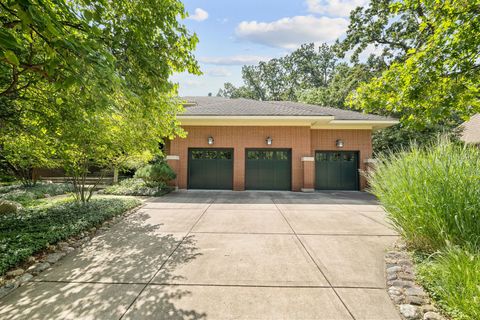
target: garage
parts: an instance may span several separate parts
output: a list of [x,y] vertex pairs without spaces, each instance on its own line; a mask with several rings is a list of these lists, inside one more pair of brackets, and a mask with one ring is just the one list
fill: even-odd
[[233,189],[233,149],[194,148],[196,149],[189,149],[188,156],[188,189],[225,189],[229,190]]
[[246,149],[245,188],[248,190],[291,190],[291,149]]
[[317,190],[359,190],[358,152],[354,151],[336,151],[334,152],[318,151],[315,154],[315,168],[316,173],[315,182],[315,186]]

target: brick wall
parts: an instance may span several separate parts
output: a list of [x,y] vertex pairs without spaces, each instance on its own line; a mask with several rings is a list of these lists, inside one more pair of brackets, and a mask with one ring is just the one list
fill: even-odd
[[[177,168],[177,184],[180,189],[187,188],[188,148],[234,148],[234,176],[233,180],[234,190],[244,190],[245,182],[245,148],[288,148],[292,150],[292,191],[300,191],[304,186],[304,165],[301,160],[302,157],[314,156],[314,150],[340,150],[335,147],[335,140],[340,139],[345,141],[345,146],[342,150],[351,150],[360,151],[360,167],[364,168],[363,160],[371,156],[371,135],[370,130],[312,130],[308,127],[273,127],[234,126],[230,127],[214,126],[210,127],[202,126],[184,126],[184,130],[188,132],[187,138],[178,138],[171,142],[168,147],[170,155],[175,155],[179,156]],[[268,136],[274,140],[272,146],[267,146],[265,140]],[[214,145],[208,145],[207,139],[211,136],[215,139]],[[360,186],[364,186],[363,180]]]

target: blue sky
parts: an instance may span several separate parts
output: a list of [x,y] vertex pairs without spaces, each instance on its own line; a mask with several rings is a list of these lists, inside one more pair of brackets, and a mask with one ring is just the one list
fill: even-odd
[[320,43],[324,42],[331,43],[337,38],[343,36],[348,25],[348,14],[354,7],[365,5],[368,0],[247,0],[240,1],[217,0],[184,0],[184,4],[191,17],[183,21],[190,31],[198,34],[199,42],[195,55],[204,74],[200,76],[181,74],[174,75],[173,81],[178,82],[181,96],[193,95],[204,96],[210,92],[215,95],[225,82],[231,82],[236,85],[241,84],[241,67],[245,64],[255,64],[260,61],[285,55],[304,43],[311,42]]

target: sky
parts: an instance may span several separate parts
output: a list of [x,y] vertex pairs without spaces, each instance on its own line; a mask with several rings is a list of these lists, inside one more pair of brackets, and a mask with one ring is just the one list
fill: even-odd
[[240,1],[224,0],[183,0],[184,4],[189,16],[183,22],[192,33],[196,33],[200,40],[194,53],[199,62],[203,75],[195,76],[183,73],[174,75],[172,81],[179,83],[179,96],[205,96],[211,93],[215,95],[225,82],[230,82],[236,85],[242,84],[241,73],[242,66],[246,64],[256,64],[260,61],[267,61],[272,58],[283,56],[294,50],[304,43],[332,43],[338,38],[344,37],[349,21],[348,17],[351,10],[358,6],[364,6],[369,0],[244,0]]

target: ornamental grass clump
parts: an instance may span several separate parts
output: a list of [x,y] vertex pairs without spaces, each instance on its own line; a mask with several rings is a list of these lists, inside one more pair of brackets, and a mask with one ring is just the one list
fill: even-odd
[[422,148],[414,145],[408,150],[394,154],[381,155],[374,171],[368,175],[371,192],[376,195],[386,210],[394,226],[412,248],[426,252],[432,252],[448,245],[468,245],[478,250],[480,242],[480,149],[473,146],[467,146],[444,139],[440,139],[436,144]]
[[420,281],[422,282],[438,304],[455,320],[480,319],[480,254],[471,253],[476,250],[455,247],[451,247],[433,255],[419,265],[417,269]]

